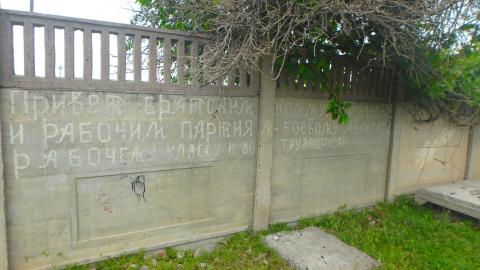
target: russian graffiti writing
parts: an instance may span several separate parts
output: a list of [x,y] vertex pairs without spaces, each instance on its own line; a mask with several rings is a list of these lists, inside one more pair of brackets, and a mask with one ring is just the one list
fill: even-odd
[[8,90],[1,95],[4,105],[4,128],[6,151],[12,158],[12,170],[8,170],[8,177],[12,178],[103,170],[113,170],[154,166],[176,162],[203,162],[224,158],[246,156],[253,157],[255,150],[255,137],[257,125],[256,99],[247,97],[212,97],[151,94],[122,94],[81,92]]

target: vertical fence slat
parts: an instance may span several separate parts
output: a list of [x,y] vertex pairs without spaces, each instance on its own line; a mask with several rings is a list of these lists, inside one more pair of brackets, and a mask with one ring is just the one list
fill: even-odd
[[148,51],[149,55],[149,81],[152,83],[156,82],[157,78],[156,78],[157,58],[157,38],[155,35],[151,35],[150,34]]
[[370,76],[369,77],[366,84],[367,95],[370,96],[374,96],[376,83],[375,80],[377,79],[376,76],[377,72],[376,68],[374,68],[372,67],[370,72],[369,73]]
[[33,78],[34,76],[35,67],[34,42],[34,29],[32,24],[30,23],[25,23],[24,26],[24,76],[29,79]]
[[305,87],[304,85],[304,90],[309,93],[312,93],[314,90],[314,83],[311,81],[307,81],[304,83]]
[[110,52],[109,35],[109,31],[104,30],[101,34],[101,79],[104,80],[109,80],[110,66]]
[[366,66],[361,68],[360,73],[361,78],[359,88],[361,88],[359,91],[361,94],[367,96],[368,94],[368,86],[369,78],[368,74],[368,69]]
[[388,71],[388,84],[387,89],[389,97],[389,102],[392,102],[393,97],[394,93],[393,94],[394,87],[396,80],[395,76],[394,75],[393,70],[389,68]]
[[293,74],[289,74],[288,81],[288,90],[291,91],[295,91],[296,89],[296,84],[295,79]]
[[69,80],[73,79],[74,73],[74,31],[72,26],[70,25],[66,25],[65,28],[64,36],[65,52],[65,79]]
[[118,60],[117,77],[118,81],[125,81],[126,79],[126,37],[124,32],[120,32],[118,33],[117,42]]
[[233,87],[235,86],[236,70],[234,70],[228,74],[228,87]]
[[[216,74],[212,74],[210,70],[211,68],[215,63],[211,63],[210,66],[205,68],[210,71],[206,74],[203,75],[210,81],[208,82],[216,86],[222,86],[223,84],[223,82],[224,76],[216,76]],[[203,55],[204,53],[204,59],[208,59],[209,59],[212,54],[211,49],[212,51],[212,45],[211,47],[210,43],[205,43],[204,50]],[[206,60],[205,60],[205,62],[209,62]]]
[[167,37],[164,40],[164,82],[167,83],[171,83],[171,39]]
[[[207,59],[209,59],[209,54],[210,46],[208,42],[205,42],[203,46],[203,51],[201,56],[203,61],[201,64],[203,65],[203,69],[208,70],[207,63],[208,62]],[[202,75],[202,82],[208,82],[209,84],[213,84],[213,82],[211,80],[211,78],[208,78],[208,74],[204,73],[200,75]]]
[[384,90],[384,95],[391,97],[390,96],[390,91],[392,84],[393,79],[391,75],[390,69],[389,69],[385,67],[384,76],[384,87],[383,92]]
[[91,29],[84,29],[83,32],[84,37],[83,39],[84,59],[84,63],[83,67],[84,69],[83,76],[84,80],[91,80],[92,78],[92,33]]
[[288,78],[287,73],[285,69],[286,68],[283,68],[280,75],[278,79],[278,91],[285,91],[287,89],[288,85]]
[[352,64],[352,75],[351,86],[351,90],[352,94],[357,96],[360,94],[359,91],[359,82],[360,78],[359,73],[359,65],[357,64]]
[[312,90],[311,88],[312,92],[313,92],[318,94],[320,91],[320,81],[316,80],[316,81],[312,83]]
[[192,82],[192,84],[197,84],[198,82],[198,69],[199,53],[198,48],[199,50],[199,44],[197,41],[193,41],[191,44],[191,59],[190,66],[191,64],[190,73],[192,74],[190,74]]
[[54,33],[54,27],[51,25],[45,25],[45,40],[44,38],[45,46],[45,76],[46,80],[52,80],[55,76],[56,67],[55,66],[55,51],[56,49],[54,43],[55,45],[54,38],[55,40]]
[[338,83],[337,81],[339,78],[339,62],[337,58],[335,58],[331,60],[331,66],[332,64],[330,75],[331,82],[329,86],[331,89],[328,90],[330,90],[334,88],[337,87]]
[[345,61],[348,59],[343,59],[344,75],[343,74],[344,84],[344,90],[346,94],[350,95],[354,94],[352,92],[351,86],[350,76],[352,72],[352,63],[349,61]]
[[378,69],[376,68],[372,68],[372,72],[371,70],[368,86],[368,95],[371,96],[375,96],[376,90],[376,81],[378,78]]
[[13,46],[13,26],[10,21],[4,20],[6,21],[0,20],[0,33],[3,33],[3,38],[0,42],[0,83],[8,81],[14,73],[14,69]]
[[261,85],[260,81],[262,78],[261,73],[259,71],[253,70],[252,72],[251,70],[251,74],[250,85],[251,89],[258,90],[260,90],[260,85]]
[[240,75],[239,86],[243,88],[247,88],[248,87],[247,82],[247,68],[245,64],[242,64],[240,68]]
[[383,96],[385,93],[385,69],[383,66],[379,71],[379,72],[376,82],[377,80],[377,84],[375,90],[375,96]]
[[385,95],[390,97],[391,95],[391,91],[393,84],[394,80],[393,75],[390,68],[385,67],[385,87],[384,92],[385,90]]
[[225,76],[219,76],[221,77],[217,77],[214,82],[215,82],[215,85],[218,86],[223,86],[224,80],[225,80]]
[[177,80],[178,84],[183,85],[185,84],[185,40],[183,39],[179,39],[177,43]]
[[347,74],[344,58],[340,57],[338,57],[338,63],[337,67],[338,73],[337,71],[337,76],[336,81],[337,79],[337,85],[344,93],[348,93],[348,88],[346,85],[346,72]]
[[142,37],[140,33],[138,32],[134,34],[133,54],[134,68],[134,81],[139,83],[142,79],[141,80],[142,70],[142,60],[141,41]]
[[[305,80],[302,78],[301,77],[298,81],[297,89],[302,92],[308,91],[308,83],[306,84]],[[303,64],[307,63],[306,62],[306,57],[304,56],[303,55],[300,59],[300,63]]]

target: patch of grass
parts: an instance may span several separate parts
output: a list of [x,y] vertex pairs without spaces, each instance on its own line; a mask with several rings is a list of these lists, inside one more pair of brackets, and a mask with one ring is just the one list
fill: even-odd
[[[298,224],[298,229],[313,226],[319,227],[351,245],[368,254],[382,263],[381,269],[416,269],[475,270],[480,269],[480,226],[470,220],[460,219],[451,220],[449,212],[443,212],[439,213],[431,208],[419,206],[409,197],[400,197],[393,203],[379,203],[373,208],[358,210],[348,210],[342,209],[332,214],[320,217],[300,220]],[[97,263],[93,266],[73,266],[66,269],[73,270],[88,270],[94,267],[98,270],[136,269],[130,265],[136,265],[139,270],[144,264],[151,269],[292,269],[270,249],[263,244],[262,237],[268,234],[292,229],[285,224],[274,224],[268,230],[255,234],[251,232],[244,232],[235,234],[227,240],[221,242],[213,252],[195,257],[191,252],[182,252],[184,256],[177,256],[179,251],[168,248],[165,256],[145,257],[143,253],[112,259]],[[157,265],[152,265],[152,257],[157,261]]]
[[360,250],[381,261],[382,265],[380,269],[464,269],[473,270],[480,269],[480,229],[478,225],[471,221],[463,219],[454,221],[450,219],[449,212],[445,211],[439,215],[432,209],[420,206],[409,197],[400,197],[393,203],[381,203],[370,209],[346,211],[342,210],[330,215],[314,218],[301,220],[298,227],[316,226],[321,228]]
[[[179,251],[169,248],[166,249],[166,255],[162,257],[158,256],[145,256],[142,252],[137,254],[106,260],[93,265],[73,266],[66,269],[73,270],[88,270],[94,268],[97,270],[139,269],[144,265],[148,266],[150,270],[155,269],[259,269],[290,269],[286,262],[279,258],[276,253],[263,244],[262,239],[266,234],[284,231],[290,229],[284,224],[272,225],[270,229],[256,234],[249,231],[235,234],[228,239],[219,243],[215,250],[209,253],[194,257],[191,251]],[[158,262],[155,266],[152,262],[153,258]],[[183,256],[177,256],[180,252]],[[132,267],[134,264],[136,268]]]

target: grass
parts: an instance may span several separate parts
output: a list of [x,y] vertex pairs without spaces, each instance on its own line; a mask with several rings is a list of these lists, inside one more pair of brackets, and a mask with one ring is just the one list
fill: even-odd
[[[69,270],[88,270],[94,268],[98,270],[136,269],[132,265],[137,265],[137,269],[144,265],[149,266],[149,270],[158,269],[260,269],[290,269],[286,262],[277,256],[273,251],[263,244],[262,237],[268,234],[286,230],[288,228],[285,224],[271,225],[269,230],[255,234],[249,231],[235,234],[226,240],[219,243],[215,250],[209,253],[198,256],[193,256],[192,252],[177,251],[168,247],[163,257],[157,256],[153,257],[145,256],[143,252],[128,256],[102,261],[94,265],[74,266],[67,268]],[[157,261],[156,265],[152,265],[152,257]],[[184,256],[177,256],[180,254]]]
[[[360,210],[346,210],[342,209],[335,213],[317,218],[310,218],[299,221],[297,229],[312,226],[319,227],[332,234],[350,245],[354,246],[380,261],[382,265],[379,269],[470,269],[480,269],[480,227],[472,221],[467,219],[452,220],[449,212],[440,212],[428,207],[422,207],[414,203],[410,197],[401,197],[393,203],[381,203],[372,208]],[[153,269],[289,269],[286,263],[262,243],[262,237],[267,234],[292,229],[284,224],[271,225],[269,230],[256,234],[249,232],[238,233],[220,244],[213,252],[196,257],[189,251],[182,256],[177,256],[177,251],[168,248],[165,257],[155,257],[158,264],[152,265],[151,258],[144,258],[144,253],[99,262],[94,266],[97,270],[118,269],[126,269],[133,264],[139,267],[146,265]],[[69,270],[88,270],[93,266],[71,266]]]
[[320,227],[347,243],[377,259],[382,263],[381,269],[446,269],[450,270],[459,269],[475,270],[480,269],[480,227],[472,221],[463,219],[457,220],[452,220],[449,211],[439,213],[431,208],[419,206],[409,197],[400,197],[393,203],[380,203],[373,208],[360,211],[340,211],[334,214],[316,218],[301,220],[299,227],[314,226]]

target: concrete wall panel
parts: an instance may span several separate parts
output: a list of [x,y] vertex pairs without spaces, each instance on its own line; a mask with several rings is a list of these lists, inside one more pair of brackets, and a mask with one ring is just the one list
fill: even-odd
[[252,223],[258,105],[258,97],[225,97],[152,94],[125,94],[115,93],[2,89],[2,138],[4,142],[7,222],[9,261],[13,269],[31,269],[74,262],[96,260],[106,256],[207,238],[246,229]]
[[[79,262],[88,262],[135,251],[201,240],[247,229],[253,222],[255,179],[257,167],[258,97],[227,97],[163,94],[144,94],[68,91],[24,90],[18,89],[2,89],[2,131],[9,263],[12,269],[33,269]],[[276,96],[273,120],[273,160],[270,209],[266,209],[270,223],[298,220],[303,217],[320,215],[344,205],[355,207],[369,205],[384,199],[386,189],[389,196],[412,192],[425,185],[463,179],[466,162],[469,129],[459,127],[445,119],[423,124],[415,122],[402,105],[397,105],[393,120],[391,104],[353,101],[348,124],[340,125],[325,113],[327,100]],[[472,147],[471,164],[476,162],[476,148]],[[470,164],[470,174],[477,172]],[[391,170],[388,178],[389,158]]]
[[370,204],[384,199],[386,173],[387,174],[391,116],[391,107],[387,104],[354,102],[349,112],[350,119],[347,125],[340,125],[325,113],[327,101],[323,100],[277,97],[274,133],[274,159],[272,183],[272,201],[270,222],[292,221],[302,217],[319,215],[329,211],[335,210],[340,206],[346,204],[351,207]]
[[400,194],[411,193],[426,185],[448,182],[458,180],[463,180],[465,171],[469,136],[469,128],[461,127],[445,118],[440,118],[432,122],[416,122],[410,113],[411,109],[408,104],[402,103],[396,104],[395,122],[392,152],[392,164],[389,183],[389,188],[388,197],[392,198]]

